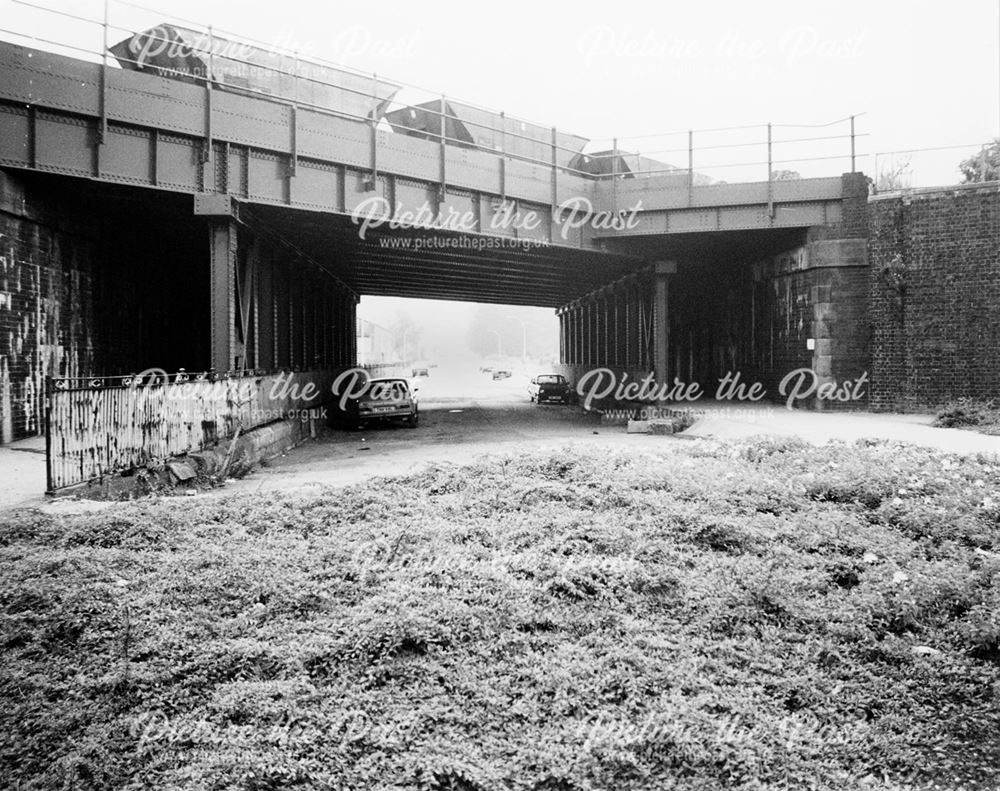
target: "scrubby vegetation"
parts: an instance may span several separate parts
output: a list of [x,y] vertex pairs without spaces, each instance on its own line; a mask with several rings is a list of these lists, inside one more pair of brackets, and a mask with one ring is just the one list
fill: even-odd
[[946,405],[937,414],[934,425],[938,427],[973,429],[982,433],[992,435],[1000,435],[1000,407],[995,400],[958,399]]
[[868,444],[807,447],[790,440],[734,443],[670,443],[661,455],[568,451],[497,456],[465,468],[438,466],[416,475],[318,494],[117,504],[95,515],[59,517],[24,512],[0,524],[0,633],[5,655],[0,674],[0,785],[25,789],[498,789],[995,789],[1000,768],[1000,464],[898,446]]

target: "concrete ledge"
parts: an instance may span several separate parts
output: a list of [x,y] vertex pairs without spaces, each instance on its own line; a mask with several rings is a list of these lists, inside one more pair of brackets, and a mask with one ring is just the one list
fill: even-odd
[[807,246],[807,268],[812,269],[819,268],[864,267],[868,265],[867,247],[868,243],[867,238],[849,238],[845,239],[834,239],[811,241]]
[[794,249],[754,264],[754,277],[759,280],[822,269],[862,268],[868,267],[868,238],[844,238],[842,239],[816,239]]
[[683,430],[687,427],[680,418],[658,418],[650,420],[628,420],[626,428],[626,433],[631,434],[672,435]]
[[1000,192],[1000,181],[988,181],[937,187],[910,188],[870,195],[867,199],[869,203],[882,201],[912,198],[924,198],[936,196],[953,196],[967,192],[988,194]]
[[619,426],[625,428],[627,433],[670,434],[681,432],[694,423],[704,410],[674,406],[667,406],[645,403],[630,402],[616,405],[609,405],[601,411],[601,425],[607,427]]

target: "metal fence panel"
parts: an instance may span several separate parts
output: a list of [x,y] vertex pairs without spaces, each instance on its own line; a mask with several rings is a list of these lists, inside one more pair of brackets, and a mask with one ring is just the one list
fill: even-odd
[[222,438],[287,417],[295,411],[313,408],[329,399],[336,371],[232,374],[222,376],[155,373],[137,377],[107,377],[49,380],[46,417],[48,491],[53,491],[147,465],[174,456],[210,447]]

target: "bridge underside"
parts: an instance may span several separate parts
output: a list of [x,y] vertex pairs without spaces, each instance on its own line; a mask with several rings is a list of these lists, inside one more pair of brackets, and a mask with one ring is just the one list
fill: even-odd
[[251,229],[293,242],[302,252],[345,281],[358,294],[525,305],[554,308],[642,266],[643,259],[626,251],[612,252],[543,245],[517,238],[400,228],[370,228],[361,240],[358,227],[349,217],[266,205],[239,210],[240,219]]
[[3,265],[10,293],[43,263],[54,271],[51,280],[35,284],[34,301],[10,312],[27,318],[19,348],[37,344],[38,349],[22,356],[38,375],[71,376],[126,374],[149,367],[229,370],[243,366],[256,368],[340,366],[354,363],[355,308],[361,294],[519,304],[553,308],[642,267],[642,259],[627,254],[522,244],[475,235],[382,228],[370,229],[363,240],[349,217],[277,206],[232,204],[225,196],[196,210],[191,195],[56,175],[10,170],[0,172],[4,245]]
[[195,370],[339,368],[356,361],[356,304],[362,294],[518,304],[557,308],[561,323],[561,358],[571,378],[594,366],[701,383],[708,390],[726,371],[737,370],[771,385],[786,371],[805,366],[834,379],[855,376],[866,366],[866,264],[863,238],[833,239],[843,230],[819,227],[645,235],[603,240],[603,250],[524,245],[479,235],[377,228],[362,239],[348,216],[272,205],[233,204],[227,195],[201,201],[186,194],[57,175],[0,170],[0,261],[5,279],[0,314],[13,333],[0,347],[8,403],[1,410],[12,419],[5,438],[39,431],[45,377],[127,374],[150,367]]
[[[634,238],[627,241],[629,250],[657,263],[570,302],[559,309],[563,371],[574,381],[595,368],[609,368],[617,381],[641,379],[652,372],[657,383],[696,384],[709,399],[717,393],[722,378],[735,375],[747,386],[758,382],[769,399],[783,399],[781,381],[795,371],[809,369],[805,385],[857,380],[868,368],[869,352],[868,299],[869,281],[865,238],[847,235],[844,228],[815,227],[810,229],[690,234],[681,236]],[[813,396],[804,402],[827,407]]]

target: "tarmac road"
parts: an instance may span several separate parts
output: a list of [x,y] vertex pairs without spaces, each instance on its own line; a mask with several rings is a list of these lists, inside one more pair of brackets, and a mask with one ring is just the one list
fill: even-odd
[[602,424],[598,415],[574,406],[532,404],[527,395],[528,371],[498,382],[471,368],[464,371],[431,371],[430,378],[417,380],[421,402],[419,427],[375,426],[362,431],[332,431],[304,444],[241,481],[230,484],[224,491],[255,491],[311,485],[345,485],[383,475],[404,474],[431,462],[465,463],[492,452],[542,447],[557,449],[581,443],[640,450],[662,450],[699,438],[737,439],[759,434],[795,436],[819,445],[830,440],[852,441],[865,437],[907,442],[950,452],[1000,454],[1000,437],[959,430],[930,427],[934,416],[790,410],[779,404],[734,404],[710,402],[693,407],[701,413],[696,423],[684,433],[676,436],[627,434],[624,426]]
[[308,441],[286,455],[272,460],[249,476],[226,487],[226,491],[282,489],[312,484],[349,484],[382,475],[406,473],[430,462],[467,462],[487,453],[532,446],[559,448],[579,442],[608,441],[618,445],[626,436],[622,427],[602,428],[598,414],[588,413],[578,406],[538,405],[529,402],[526,376],[493,383],[485,373],[463,397],[444,394],[433,384],[432,380],[421,380],[419,423],[416,429],[394,424],[372,425],[360,431],[330,429],[316,439]]
[[[602,424],[598,415],[576,406],[538,405],[529,402],[527,387],[530,376],[541,371],[515,371],[513,378],[495,381],[472,364],[451,370],[432,369],[430,378],[419,379],[420,421],[416,429],[397,425],[372,426],[362,431],[329,430],[239,480],[198,496],[220,496],[323,485],[346,485],[385,475],[405,474],[433,462],[468,463],[485,454],[540,447],[558,449],[578,444],[661,451],[704,436],[730,440],[758,434],[793,435],[818,444],[831,440],[853,441],[864,436],[906,442],[961,454],[982,453],[1000,456],[1000,438],[962,430],[931,428],[933,416],[788,410],[781,405],[697,404],[702,415],[685,433],[674,436],[627,434],[624,426]],[[9,507],[44,504],[44,441],[35,439],[0,448],[0,512]],[[105,505],[87,501],[57,500],[44,506],[46,510],[84,510]]]

